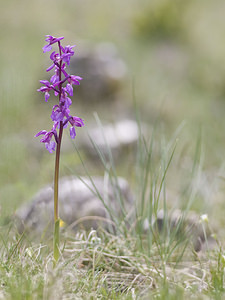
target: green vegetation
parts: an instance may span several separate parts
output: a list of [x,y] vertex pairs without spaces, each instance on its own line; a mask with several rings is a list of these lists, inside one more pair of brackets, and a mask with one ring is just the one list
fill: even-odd
[[[126,1],[113,0],[85,1],[44,1],[12,0],[1,3],[0,68],[1,89],[0,94],[0,126],[1,130],[0,153],[0,299],[224,299],[224,269],[225,265],[224,238],[224,205],[225,176],[224,172],[225,74],[224,4],[222,0],[188,1],[159,0],[155,1],[134,0]],[[101,154],[98,162],[94,162],[82,151],[62,151],[61,175],[79,174],[102,175],[106,174],[115,180],[118,175],[126,177],[135,193],[136,215],[127,230],[119,220],[114,220],[118,227],[117,236],[101,230],[74,234],[66,232],[62,233],[61,257],[56,268],[52,266],[52,241],[44,240],[39,244],[25,236],[19,236],[9,218],[21,204],[27,201],[44,185],[53,181],[54,157],[42,150],[34,134],[43,128],[50,129],[49,118],[51,104],[41,103],[41,96],[36,91],[40,86],[38,81],[46,64],[41,51],[44,34],[64,35],[69,43],[74,40],[78,49],[83,40],[95,43],[106,41],[114,43],[128,66],[128,74],[118,98],[116,105],[105,101],[89,104],[77,101],[75,114],[84,117],[87,130],[95,121],[92,113],[96,110],[101,121],[116,121],[119,107],[119,115],[134,116],[138,112],[138,121],[147,123],[149,135],[145,140],[141,134],[137,150],[121,157],[117,164],[110,158],[108,163]],[[214,249],[197,254],[186,239],[169,230],[159,237],[150,226],[144,233],[145,218],[152,222],[161,208],[165,211],[164,220],[167,228],[169,210],[182,209],[185,219],[191,209],[200,215],[207,214],[211,225],[217,235],[217,244]],[[132,105],[135,98],[137,109]],[[135,97],[132,93],[132,87],[135,91]]]

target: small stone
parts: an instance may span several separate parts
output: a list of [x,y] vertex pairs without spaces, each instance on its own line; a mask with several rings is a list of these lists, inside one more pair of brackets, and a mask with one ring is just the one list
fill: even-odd
[[[89,135],[93,141],[95,146],[106,156],[109,152],[109,148],[112,153],[114,158],[116,158],[129,149],[134,149],[137,144],[139,137],[139,130],[137,122],[129,119],[124,119],[114,123],[110,123],[106,124],[101,127],[95,127],[89,130]],[[98,155],[98,153],[93,145],[89,139],[84,139],[80,142],[85,150],[92,156]],[[145,127],[142,123],[143,129],[145,133]]]
[[208,222],[206,222],[208,219],[207,215],[203,215],[199,217],[195,212],[188,212],[187,216],[178,209],[177,209],[172,212],[169,212],[167,216],[167,220],[166,222],[164,211],[160,210],[158,213],[156,221],[154,223],[155,230],[157,230],[161,235],[167,228],[167,224],[169,227],[169,231],[174,233],[176,233],[177,238],[182,237],[182,238],[190,240],[190,243],[192,243],[193,247],[196,252],[208,250],[214,248],[216,244],[215,240],[212,235],[211,231],[208,226]]

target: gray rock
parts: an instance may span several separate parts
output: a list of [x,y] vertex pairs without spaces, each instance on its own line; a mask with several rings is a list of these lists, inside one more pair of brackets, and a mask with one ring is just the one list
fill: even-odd
[[[106,228],[109,224],[107,220],[113,219],[113,216],[122,217],[127,213],[128,209],[132,206],[133,200],[132,194],[130,190],[128,182],[122,178],[118,178],[117,182],[112,183],[108,182],[101,177],[92,177],[93,182],[88,178],[84,177],[80,179],[73,177],[65,177],[60,180],[59,187],[59,211],[60,217],[67,225],[71,225],[73,223],[82,224],[86,229],[97,228],[100,223]],[[27,232],[35,232],[40,234],[46,231],[52,230],[54,219],[53,215],[54,197],[53,187],[49,185],[40,190],[33,198],[30,202],[26,204],[16,211],[15,215],[17,222],[17,228],[20,233],[26,229]],[[76,230],[75,225],[70,226]],[[83,223],[78,221],[83,219]]]
[[[215,248],[216,242],[212,235],[211,229],[209,227],[207,222],[203,222],[200,216],[194,212],[189,212],[186,216],[181,210],[177,209],[168,213],[167,222],[165,218],[164,211],[162,210],[159,211],[155,222],[154,223],[154,227],[155,231],[161,234],[168,234],[168,231],[178,239],[182,239],[189,242],[193,247],[196,252],[208,250]],[[144,229],[147,230],[147,227]]]
[[124,78],[127,71],[127,68],[124,62],[119,55],[117,48],[111,43],[100,43],[96,45],[91,44],[83,42],[83,48],[80,44],[79,47],[75,48],[77,55],[71,58],[71,61],[69,71],[73,74],[78,75],[84,78],[84,81],[75,92],[86,102],[91,103],[94,101],[106,101],[110,98],[112,101],[112,97],[116,95],[121,88],[121,83]]
[[[109,152],[109,148],[112,153],[114,158],[116,158],[126,151],[127,156],[127,150],[134,149],[137,144],[139,137],[139,131],[137,122],[132,120],[126,119],[112,123],[105,124],[101,127],[95,127],[88,131],[89,135],[95,144],[93,145],[90,138],[81,140],[81,144],[86,151],[92,156],[99,155],[95,148],[95,145],[103,154],[107,155]],[[145,129],[144,125],[142,124],[143,129]]]
[[[59,211],[60,217],[66,224],[66,226],[73,230],[77,230],[80,226],[88,230],[92,228],[96,229],[100,226],[106,229],[116,229],[116,221],[120,218],[131,223],[135,222],[135,215],[133,210],[134,204],[133,196],[128,183],[124,178],[119,177],[116,182],[110,183],[102,177],[92,177],[92,180],[86,177],[80,179],[73,177],[65,177],[60,179],[59,190]],[[146,218],[144,224],[143,233],[147,234],[149,230],[149,225],[153,227],[155,237],[158,238],[164,234],[170,234],[179,240],[189,241],[197,252],[214,248],[216,244],[215,240],[211,235],[212,233],[206,221],[202,223],[200,216],[193,212],[189,212],[186,216],[178,209],[168,213],[167,222],[163,210],[159,210],[156,220],[150,225]],[[54,205],[54,194],[52,185],[48,185],[38,192],[29,203],[24,204],[21,208],[16,211],[15,215],[18,231],[21,233],[25,231],[34,235],[35,234],[39,236],[43,233],[52,233],[54,221],[53,211]]]

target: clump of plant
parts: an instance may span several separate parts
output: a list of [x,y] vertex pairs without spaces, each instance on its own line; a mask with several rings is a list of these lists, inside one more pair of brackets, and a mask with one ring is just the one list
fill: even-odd
[[182,11],[185,12],[188,8],[190,0],[189,2],[178,0],[173,0],[175,1],[165,0],[157,1],[152,1],[146,2],[144,9],[140,10],[134,19],[134,33],[138,36],[149,40],[155,38],[160,40],[163,39],[175,40],[184,39],[186,34],[186,30],[185,25],[183,19],[183,14],[179,13]]
[[42,48],[44,53],[51,51],[53,43],[58,45],[58,51],[53,51],[49,57],[52,62],[51,66],[47,68],[47,72],[54,70],[54,74],[50,79],[50,81],[46,80],[39,80],[44,85],[37,91],[45,93],[45,101],[48,102],[51,91],[58,99],[58,104],[53,105],[51,116],[54,125],[50,131],[42,130],[36,134],[36,137],[42,135],[40,142],[44,143],[47,150],[52,154],[56,147],[55,163],[54,186],[54,240],[53,244],[54,252],[54,263],[58,262],[59,254],[59,233],[60,221],[58,209],[58,197],[59,167],[61,143],[64,128],[70,126],[70,136],[73,140],[76,135],[75,127],[80,127],[84,126],[84,121],[80,118],[76,116],[72,116],[70,113],[70,107],[72,103],[71,97],[73,96],[73,85],[80,85],[80,80],[82,80],[81,76],[69,75],[65,68],[70,64],[70,60],[74,53],[73,49],[75,45],[72,46],[68,45],[64,47],[61,45],[61,41],[64,37],[57,38],[50,35],[46,35],[46,42],[49,43]]

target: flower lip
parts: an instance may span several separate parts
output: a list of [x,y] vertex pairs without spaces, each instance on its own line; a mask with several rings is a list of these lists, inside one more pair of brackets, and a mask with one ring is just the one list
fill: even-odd
[[70,136],[73,140],[76,136],[76,132],[74,127],[71,127],[70,130]]
[[45,143],[45,146],[47,150],[51,153],[53,153],[54,150],[55,152],[56,143],[53,141],[48,142],[50,143]]

